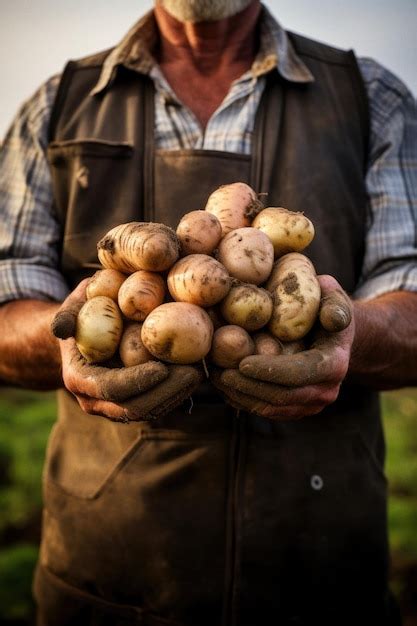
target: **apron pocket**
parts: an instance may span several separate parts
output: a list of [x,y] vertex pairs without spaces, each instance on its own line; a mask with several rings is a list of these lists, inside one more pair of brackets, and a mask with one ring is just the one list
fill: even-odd
[[[65,230],[63,261],[68,270],[76,269],[83,264],[97,263],[96,243],[107,231],[118,224],[137,219],[139,215],[126,215],[126,207],[136,206],[137,202],[132,199],[136,191],[127,184],[127,173],[130,172],[134,149],[132,144],[85,139],[50,143],[48,150],[48,160],[50,165],[56,209],[62,225]],[[77,247],[78,238],[84,235],[84,238]]]

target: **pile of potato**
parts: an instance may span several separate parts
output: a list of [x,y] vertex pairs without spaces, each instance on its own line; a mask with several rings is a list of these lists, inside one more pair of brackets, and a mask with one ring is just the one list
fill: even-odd
[[175,231],[162,224],[133,222],[116,226],[98,242],[98,257],[103,267],[90,280],[87,289],[87,301],[77,316],[76,341],[81,354],[91,363],[107,361],[118,352],[124,365],[130,366],[156,359],[170,363],[189,364],[208,358],[217,366],[224,368],[237,367],[241,359],[252,354],[271,354],[290,353],[302,349],[302,339],[309,331],[317,318],[321,292],[314,268],[310,260],[300,253],[314,238],[314,229],[310,220],[302,214],[275,207],[263,208],[254,191],[245,183],[238,182],[218,188],[210,195],[204,210],[193,211],[183,216]]

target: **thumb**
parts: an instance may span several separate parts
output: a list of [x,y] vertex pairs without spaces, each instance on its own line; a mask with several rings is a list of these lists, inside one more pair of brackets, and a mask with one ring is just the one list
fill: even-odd
[[86,300],[86,288],[90,279],[87,278],[80,282],[78,286],[72,291],[62,304],[55,316],[51,325],[52,332],[58,339],[66,339],[75,335],[76,323],[77,317],[79,312]]
[[336,279],[328,275],[322,275],[317,277],[319,281],[322,295],[320,304],[319,315],[319,319],[322,326],[327,332],[339,332],[347,328],[350,324],[352,320],[353,307],[350,298],[342,288]]

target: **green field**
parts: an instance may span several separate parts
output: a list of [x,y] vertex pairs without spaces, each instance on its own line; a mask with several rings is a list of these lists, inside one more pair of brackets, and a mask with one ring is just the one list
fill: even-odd
[[[33,608],[31,597],[31,577],[37,554],[40,526],[41,492],[40,486],[44,452],[47,437],[55,416],[55,394],[26,392],[2,388],[0,396],[0,623],[9,626],[25,626],[31,623]],[[389,517],[392,558],[392,587],[401,604],[405,618],[404,626],[417,626],[417,390],[404,390],[383,395],[383,411],[388,453],[386,471],[390,485]]]

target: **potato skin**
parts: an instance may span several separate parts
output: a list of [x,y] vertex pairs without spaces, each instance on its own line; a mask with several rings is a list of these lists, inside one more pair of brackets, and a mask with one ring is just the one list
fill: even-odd
[[165,282],[161,275],[143,270],[139,270],[128,276],[119,289],[118,298],[118,304],[123,314],[129,319],[136,321],[143,321],[149,313],[163,302],[165,294]]
[[277,338],[266,332],[260,332],[253,335],[253,340],[255,344],[255,354],[259,355],[270,356],[274,356],[282,354],[283,350],[283,345]]
[[275,259],[290,252],[299,252],[308,246],[314,238],[315,231],[312,223],[303,213],[290,211],[282,207],[267,207],[260,212],[252,222],[251,226],[258,229],[266,234],[273,244]]
[[143,344],[141,337],[142,324],[137,322],[130,322],[125,328],[121,337],[119,348],[119,355],[125,367],[128,367],[145,363],[151,360],[154,360],[154,358]]
[[221,223],[222,233],[222,238],[233,230],[245,227],[249,227],[252,219],[263,207],[262,203],[259,201],[255,192],[250,186],[242,182],[237,182],[224,185],[215,190],[209,197],[204,210],[215,215]]
[[222,236],[222,229],[221,224],[215,215],[203,210],[196,210],[188,213],[182,217],[176,229],[176,233],[181,245],[182,256],[194,254],[203,254],[210,255],[217,246]]
[[136,222],[129,222],[117,226],[109,231],[97,244],[98,257],[103,267],[127,273],[132,273],[138,270],[145,270],[157,272],[164,271],[170,268],[178,258],[180,246],[178,239],[174,231],[166,225],[158,223]]
[[215,259],[207,255],[199,254],[193,254],[180,259],[171,269],[168,275],[167,282],[169,291],[171,295],[176,301],[187,302],[203,307],[210,307],[216,304],[226,296],[230,289],[232,280],[226,268],[219,262]]
[[204,358],[210,350],[213,333],[213,325],[206,311],[194,304],[182,302],[169,302],[161,305],[152,311],[143,323],[141,336],[144,345],[156,358],[170,363],[185,364],[195,363]]
[[231,368],[233,369],[238,367],[241,360],[247,356],[254,354],[255,350],[255,346],[254,342],[246,330],[239,326],[235,325],[227,325],[221,327],[215,331],[213,338],[210,354],[211,361],[217,366],[226,369]]
[[274,303],[272,315],[269,325],[270,332],[283,341],[293,341],[303,338],[312,327],[317,317],[320,302],[321,290],[313,267],[309,259],[298,253],[290,253],[280,258],[274,267],[273,277],[267,282],[271,284]]
[[218,248],[218,259],[226,268],[232,276],[243,282],[259,285],[267,280],[272,268],[274,259],[274,255],[272,243],[264,233],[256,229],[249,227],[234,230],[225,236],[221,241]]
[[249,332],[258,330],[267,324],[272,314],[273,305],[273,301],[269,292],[252,284],[238,284],[233,286],[221,304],[221,312],[223,316],[229,324],[240,326]]
[[86,301],[78,314],[76,325],[75,341],[80,352],[89,363],[97,363],[110,359],[115,353],[119,343],[123,328],[122,316],[117,305],[112,299],[105,296],[98,296]]
[[126,275],[114,269],[103,269],[97,271],[90,279],[86,289],[87,300],[97,296],[107,296],[117,302],[118,298],[118,293],[121,286],[126,279]]

